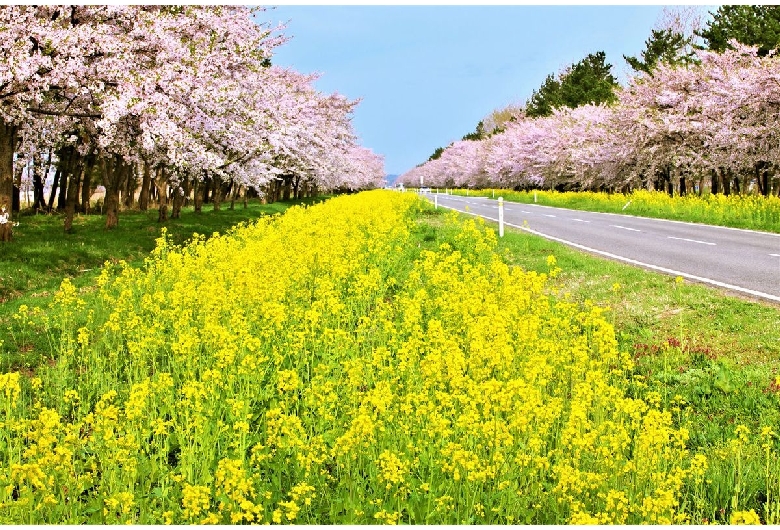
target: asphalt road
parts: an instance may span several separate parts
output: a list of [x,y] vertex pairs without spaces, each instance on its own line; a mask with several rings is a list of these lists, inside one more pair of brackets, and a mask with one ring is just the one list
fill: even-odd
[[[529,204],[504,202],[504,225],[527,231],[601,256],[669,274],[743,293],[758,298],[780,302],[780,234],[761,232],[615,214],[589,212]],[[437,194],[438,206],[462,211],[498,222],[498,201],[485,198],[452,196]],[[426,194],[427,198],[434,202],[434,194]]]

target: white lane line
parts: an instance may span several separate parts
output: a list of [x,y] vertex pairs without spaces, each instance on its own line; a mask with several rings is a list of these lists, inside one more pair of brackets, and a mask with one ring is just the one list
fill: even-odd
[[668,236],[669,239],[679,240],[684,241],[707,245],[716,246],[716,243],[708,242],[697,240]]
[[631,231],[637,232],[641,232],[641,230],[627,227],[622,226],[618,225],[610,225],[610,226],[626,230]]
[[520,210],[521,213],[530,214],[531,214],[531,212],[522,210]]
[[776,257],[780,257],[780,254],[770,254],[770,256]]
[[571,220],[575,221],[587,223],[589,223],[592,221],[579,219],[578,218],[574,218]]
[[558,217],[556,215],[546,214],[541,214],[544,216],[554,218]]
[[[544,234],[526,227],[505,222],[505,225],[509,226],[555,241],[583,250],[614,259],[665,273],[672,275],[690,279],[728,289],[752,295],[757,297],[771,300],[776,302],[780,302],[780,296],[769,294],[703,277],[698,276],[646,263],[592,248],[555,237]],[[477,215],[491,221],[498,222],[497,219],[484,216],[470,212],[464,212],[470,215]]]

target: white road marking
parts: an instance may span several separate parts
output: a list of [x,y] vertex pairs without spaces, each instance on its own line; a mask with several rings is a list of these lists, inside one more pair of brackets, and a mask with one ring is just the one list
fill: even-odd
[[642,231],[637,229],[626,227],[625,227],[618,225],[609,225],[611,226],[622,229],[636,232],[640,232]]
[[684,238],[680,238],[671,236],[668,236],[669,239],[679,240],[684,241],[707,245],[716,246],[716,243],[702,241]]
[[770,256],[776,257],[780,257],[780,254],[770,254]]
[[556,215],[546,214],[542,214],[542,215],[553,218],[557,217]]
[[[670,275],[679,276],[724,288],[741,292],[761,298],[772,300],[776,302],[780,302],[780,296],[769,294],[703,277],[698,276],[646,263],[592,248],[555,237],[544,234],[526,227],[509,223],[504,224],[509,226],[555,241],[583,250],[614,259],[665,273]],[[484,216],[470,212],[465,212],[468,214],[483,217],[488,220],[498,222],[497,219]]]
[[589,223],[592,221],[579,219],[578,218],[574,218],[571,220],[575,221],[587,223]]
[[532,213],[528,211],[525,211],[521,210],[521,213],[530,214]]

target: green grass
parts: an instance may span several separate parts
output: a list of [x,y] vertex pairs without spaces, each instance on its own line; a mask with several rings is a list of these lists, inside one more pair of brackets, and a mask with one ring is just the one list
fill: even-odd
[[773,196],[767,197],[756,195],[712,195],[708,193],[701,196],[692,193],[682,196],[670,197],[667,193],[636,190],[630,194],[594,192],[519,191],[484,189],[482,190],[451,190],[454,195],[494,198],[502,197],[507,201],[528,204],[535,203],[546,206],[560,207],[578,210],[621,214],[682,221],[780,233],[780,197]]
[[184,244],[195,232],[208,236],[216,232],[222,233],[236,224],[254,219],[260,216],[277,214],[296,204],[311,204],[325,199],[322,197],[266,204],[250,200],[246,209],[240,203],[231,211],[225,203],[220,211],[213,211],[210,205],[206,205],[201,213],[195,213],[192,207],[182,208],[180,219],[170,219],[164,223],[157,223],[158,213],[155,208],[146,212],[130,211],[120,213],[119,226],[109,231],[104,229],[105,218],[100,215],[78,215],[74,220],[72,233],[64,234],[62,215],[23,215],[17,218],[19,225],[14,231],[14,241],[3,246],[0,255],[0,372],[15,369],[30,369],[43,361],[43,352],[49,351],[42,335],[27,330],[13,317],[21,306],[46,308],[64,278],[70,278],[82,292],[90,290],[105,261],[117,262],[122,260],[139,266],[154,248],[164,226],[174,244]]

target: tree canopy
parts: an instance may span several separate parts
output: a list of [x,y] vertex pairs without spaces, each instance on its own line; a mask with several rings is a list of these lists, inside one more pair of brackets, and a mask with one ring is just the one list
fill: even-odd
[[668,28],[651,30],[651,35],[645,42],[645,50],[641,51],[640,58],[624,55],[624,59],[635,72],[644,72],[650,75],[659,62],[676,65],[692,62],[695,56],[692,51],[686,51],[690,43],[690,38],[686,38],[683,34]]
[[706,41],[706,48],[718,52],[722,52],[727,49],[733,49],[729,41],[734,40],[742,44],[758,47],[758,56],[764,56],[771,50],[776,50],[780,44],[780,6],[768,5],[721,5],[712,15],[705,28],[696,33]]
[[744,192],[752,185],[764,196],[780,192],[780,177],[772,175],[770,163],[780,158],[780,86],[776,81],[780,76],[780,61],[773,57],[759,55],[757,48],[736,44],[734,49],[719,53],[703,50],[696,51],[697,60],[685,66],[659,62],[651,75],[637,75],[629,80],[628,86],[617,91],[615,103],[554,108],[549,116],[525,117],[506,123],[505,131],[480,141],[454,142],[439,157],[401,176],[401,182],[417,182],[422,175],[428,185],[516,187],[552,187],[566,189],[615,189],[644,188],[686,192],[690,179],[698,179],[700,190],[703,177],[711,178],[711,193],[728,193],[730,188]]
[[545,81],[539,89],[533,92],[526,105],[526,114],[530,117],[549,116],[555,108],[567,107],[572,108],[587,104],[613,103],[616,99],[615,90],[620,86],[611,72],[612,65],[606,62],[606,54],[602,51],[597,52],[589,54],[583,59],[567,68],[557,76],[548,75]]
[[[384,175],[381,158],[358,145],[351,121],[357,103],[341,95],[319,93],[312,84],[318,77],[271,65],[272,50],[286,41],[280,30],[252,20],[254,11],[244,7],[210,6],[7,6],[0,11],[0,204],[12,214],[14,167],[42,152],[54,151],[63,167],[62,181],[77,187],[96,166],[100,168],[106,190],[107,229],[116,225],[116,208],[120,191],[141,165],[156,172],[160,190],[209,179],[217,185],[232,183],[258,190],[276,180],[308,181],[323,189],[356,188],[381,181]],[[0,241],[11,239],[10,222],[0,226]]]

